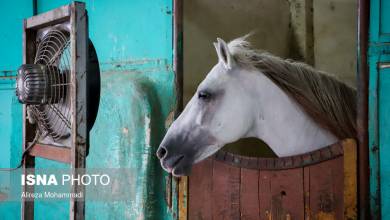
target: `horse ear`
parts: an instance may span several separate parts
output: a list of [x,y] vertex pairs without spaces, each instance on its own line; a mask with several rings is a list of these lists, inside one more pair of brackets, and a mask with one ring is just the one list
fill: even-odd
[[217,38],[218,43],[213,43],[215,47],[218,57],[220,62],[222,62],[226,69],[232,69],[234,65],[234,60],[225,41],[219,38]]

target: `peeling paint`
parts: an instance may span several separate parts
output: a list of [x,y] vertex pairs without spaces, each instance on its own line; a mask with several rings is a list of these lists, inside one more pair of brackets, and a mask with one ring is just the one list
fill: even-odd
[[173,71],[173,67],[167,59],[148,59],[144,58],[146,59],[142,59],[114,60],[101,63],[101,70],[103,74],[115,73],[122,72],[120,73],[130,74],[153,73],[163,73],[167,72],[168,73]]
[[145,122],[144,121],[145,125],[144,124],[145,132],[145,142],[146,146],[150,147],[152,145],[150,144],[151,136],[150,117],[146,115],[144,118]]
[[129,128],[125,127],[122,129],[122,133],[126,135],[128,135],[129,130],[127,129]]

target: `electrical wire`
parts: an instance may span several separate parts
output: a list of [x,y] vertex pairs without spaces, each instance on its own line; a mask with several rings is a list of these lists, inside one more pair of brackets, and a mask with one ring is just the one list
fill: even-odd
[[20,162],[18,166],[13,168],[0,168],[0,172],[7,172],[5,171],[11,172],[16,170],[20,168],[21,168],[24,163],[24,159],[31,148],[35,145],[39,138],[40,134],[39,130],[37,129],[35,136],[33,140],[28,146],[28,147],[24,149]]

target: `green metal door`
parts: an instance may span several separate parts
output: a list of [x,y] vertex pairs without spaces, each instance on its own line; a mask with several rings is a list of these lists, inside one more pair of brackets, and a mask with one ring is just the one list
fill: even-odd
[[390,41],[390,0],[371,0],[370,4],[369,43],[368,57],[369,69],[369,137],[370,159],[370,188],[371,210],[371,216],[375,219],[390,219],[390,134]]
[[[100,168],[125,168],[137,170],[127,186],[118,186],[126,188],[132,195],[129,200],[112,202],[102,201],[86,201],[86,219],[174,219],[178,217],[176,202],[176,187],[169,176],[161,169],[158,161],[155,156],[155,152],[167,128],[172,121],[176,109],[177,99],[175,80],[175,74],[173,70],[173,0],[141,0],[93,1],[86,1],[89,19],[89,35],[95,46],[100,65],[101,75],[101,95],[98,115],[94,126],[91,132],[90,151],[87,161],[87,167]],[[35,203],[35,219],[69,219],[69,202],[44,202],[40,201]],[[37,12],[41,13],[69,3],[69,0],[37,0]],[[19,219],[20,206],[14,204],[14,209],[3,212],[8,206],[0,204],[0,219]],[[22,17],[28,17],[32,15],[27,13],[12,22],[20,26],[20,30],[11,34],[4,42],[13,37],[21,40],[12,44],[21,48]],[[50,167],[67,167],[68,165],[42,159],[37,159],[36,166],[41,168]],[[13,55],[19,59],[11,69],[15,70],[21,62],[21,53]],[[20,150],[21,146],[19,143],[7,146],[7,150],[14,149]],[[11,155],[11,161],[18,161],[20,154]],[[12,134],[17,134],[20,141],[21,135],[13,127]],[[6,94],[9,99],[14,99],[13,89],[10,94]],[[3,107],[12,108],[9,103],[1,102]],[[5,123],[11,125],[10,119],[7,115]],[[14,213],[12,218],[3,213]],[[0,164],[5,168],[10,164]]]

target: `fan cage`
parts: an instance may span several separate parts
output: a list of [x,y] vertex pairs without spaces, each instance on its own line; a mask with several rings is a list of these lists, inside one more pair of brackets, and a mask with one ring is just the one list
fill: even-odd
[[51,28],[38,40],[34,64],[40,64],[46,66],[48,84],[49,86],[48,91],[50,95],[47,100],[47,104],[39,105],[29,105],[33,117],[38,124],[38,128],[44,135],[48,135],[56,141],[70,137],[71,132],[71,106],[69,93],[70,89],[71,57],[70,36],[68,31],[56,28]]

